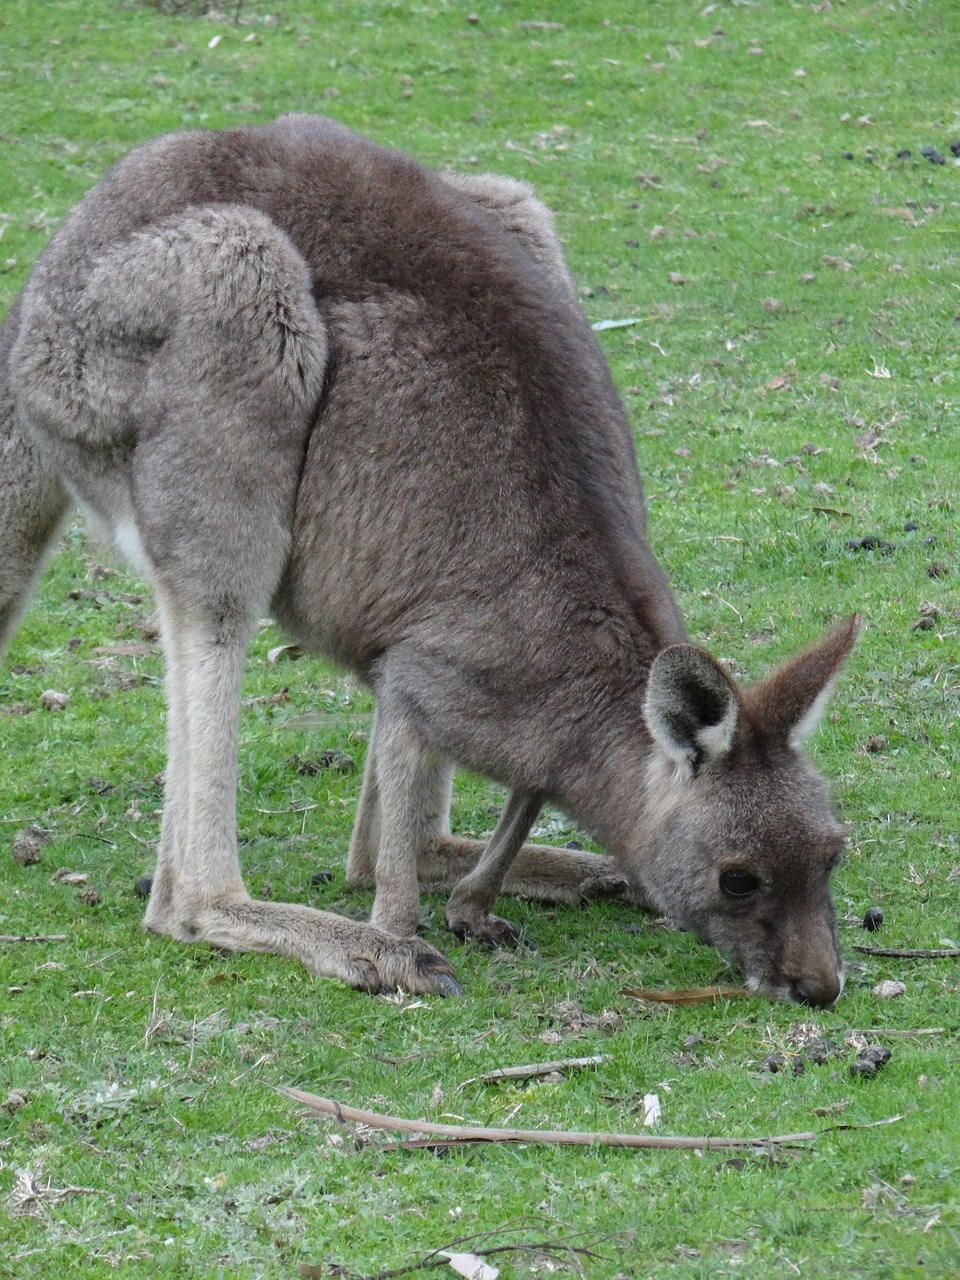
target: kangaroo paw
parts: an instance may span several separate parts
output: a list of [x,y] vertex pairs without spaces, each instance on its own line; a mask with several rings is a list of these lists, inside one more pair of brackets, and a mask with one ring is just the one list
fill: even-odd
[[448,910],[447,917],[448,928],[461,940],[470,939],[491,947],[510,947],[529,946],[520,929],[510,921],[496,915],[479,913],[474,914],[463,911],[454,913]]
[[584,901],[599,899],[626,898],[630,896],[630,884],[626,878],[615,873],[592,875],[580,882],[579,889]]

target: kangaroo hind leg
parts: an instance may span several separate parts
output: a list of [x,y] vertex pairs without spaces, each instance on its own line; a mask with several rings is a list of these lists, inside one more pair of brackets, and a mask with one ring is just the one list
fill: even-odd
[[[290,551],[293,515],[304,454],[324,375],[327,337],[311,297],[309,271],[291,244],[269,219],[249,208],[226,206],[188,209],[124,238],[98,260],[77,310],[74,341],[84,346],[75,386],[51,385],[46,370],[59,367],[53,349],[65,324],[53,296],[36,299],[34,340],[24,352],[29,404],[67,463],[74,486],[141,562],[156,591],[167,664],[168,730],[167,782],[157,867],[145,922],[155,932],[232,949],[271,952],[297,958],[315,974],[336,977],[363,989],[443,990],[454,980],[445,958],[418,939],[394,939],[379,929],[294,904],[254,902],[244,887],[236,847],[236,794],[240,684],[249,637],[275,591]],[[68,397],[70,413],[59,418],[56,406]]]

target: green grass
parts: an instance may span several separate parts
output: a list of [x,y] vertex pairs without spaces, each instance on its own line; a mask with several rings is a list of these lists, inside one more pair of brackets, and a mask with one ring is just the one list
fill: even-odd
[[[0,310],[9,305],[56,222],[120,153],[163,129],[268,120],[283,109],[322,111],[436,165],[498,170],[531,179],[553,208],[591,319],[638,317],[639,324],[600,336],[635,424],[655,543],[698,639],[754,678],[832,619],[859,608],[869,624],[813,749],[852,827],[850,854],[834,880],[850,972],[843,1000],[815,1022],[840,1043],[852,1028],[943,1032],[883,1037],[894,1057],[875,1080],[851,1080],[845,1056],[800,1075],[760,1069],[771,1050],[792,1050],[804,1010],[754,1001],[676,1009],[648,1007],[622,993],[625,986],[683,986],[733,980],[717,953],[614,904],[551,911],[511,901],[503,908],[539,941],[539,951],[490,955],[444,933],[440,899],[425,900],[426,936],[449,953],[470,994],[465,1002],[374,1000],[324,982],[275,957],[214,955],[143,934],[132,883],[152,865],[163,762],[161,658],[96,654],[99,645],[144,642],[145,587],[99,568],[79,529],[67,535],[0,673],[0,843],[34,820],[54,833],[38,864],[21,869],[3,853],[0,932],[66,936],[65,942],[0,944],[0,1103],[17,1089],[26,1105],[0,1110],[0,1276],[285,1277],[303,1262],[362,1276],[405,1265],[461,1237],[485,1234],[488,1244],[563,1242],[591,1251],[559,1262],[587,1277],[808,1277],[827,1267],[872,1280],[957,1275],[960,1254],[958,962],[866,958],[856,942],[927,948],[960,943],[957,501],[960,475],[960,175],[947,146],[960,132],[955,58],[960,21],[954,0],[869,4],[718,3],[319,3],[241,4],[239,24],[130,2],[5,0],[0,18]],[[360,773],[298,774],[296,760],[337,747],[361,764],[371,701],[321,661],[266,658],[283,637],[265,628],[251,651],[242,743],[240,817],[250,889],[361,915],[370,904],[341,874]],[[360,1147],[274,1091],[285,1083],[396,1114],[526,1126],[642,1130],[642,1094],[660,1094],[664,1133],[772,1134],[845,1123],[807,1148],[757,1155],[488,1147],[439,1154]],[[551,1083],[483,1084],[474,1078],[494,1067],[599,1051],[601,1067]],[[488,830],[503,794],[478,779],[463,778],[454,818],[460,831]],[[550,1259],[530,1250],[492,1256],[506,1278],[546,1275]],[[60,866],[87,874],[100,904],[51,876]],[[871,903],[887,916],[878,940],[857,927]],[[39,694],[52,687],[70,696],[64,712],[43,711]],[[898,1001],[872,995],[885,976],[907,983]],[[872,534],[894,545],[890,554],[847,546]],[[578,834],[549,813],[543,827],[553,841]],[[926,143],[945,153],[944,167],[919,158]],[[28,1176],[42,1194],[18,1202]]]

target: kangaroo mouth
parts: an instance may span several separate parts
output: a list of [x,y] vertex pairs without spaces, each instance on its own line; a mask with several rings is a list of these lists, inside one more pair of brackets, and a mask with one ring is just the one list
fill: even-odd
[[820,1008],[831,1008],[841,996],[845,983],[845,967],[841,961],[836,970],[835,979],[822,982],[811,980],[790,981],[755,975],[746,975],[745,985],[752,993],[787,1003],[792,1002]]

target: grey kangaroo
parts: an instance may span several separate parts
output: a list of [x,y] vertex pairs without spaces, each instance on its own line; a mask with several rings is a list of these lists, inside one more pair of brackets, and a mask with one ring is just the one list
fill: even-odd
[[[324,119],[291,114],[263,127],[171,133],[120,160],[63,222],[6,319],[0,340],[0,645],[9,638],[65,515],[79,501],[154,587],[167,665],[168,751],[165,804],[146,927],[185,941],[283,954],[364,990],[459,991],[448,960],[417,936],[420,888],[449,890],[447,918],[455,933],[502,941],[514,930],[491,912],[500,890],[567,902],[610,892],[664,913],[732,956],[754,991],[828,1007],[841,993],[843,970],[828,879],[844,842],[825,784],[799,748],[818,721],[859,626],[854,617],[752,687],[738,689],[714,659],[690,643],[664,575],[650,552],[631,430],[600,349],[579,308],[550,214],[526,185],[504,178],[437,173]],[[347,871],[351,884],[376,884],[371,923],[248,896],[238,862],[235,823],[240,679],[251,631],[268,608],[295,639],[349,667],[376,692],[377,709]],[[509,787],[504,813],[487,847],[449,834],[453,765],[465,765]],[[523,844],[544,801],[559,805],[605,846],[610,856]]]

